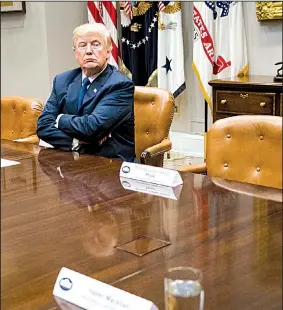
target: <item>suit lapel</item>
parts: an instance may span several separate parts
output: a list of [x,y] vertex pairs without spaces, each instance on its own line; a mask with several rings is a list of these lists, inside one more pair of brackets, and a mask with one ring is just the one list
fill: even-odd
[[78,100],[81,84],[82,86],[82,71],[80,71],[80,72],[75,78],[71,84],[69,84],[66,101],[68,106],[67,109],[68,109],[68,113],[71,114],[76,115],[77,113]]
[[87,104],[91,101],[99,94],[100,90],[104,85],[108,79],[111,74],[113,70],[112,69],[108,64],[106,68],[93,82],[92,82],[87,91],[84,97],[83,103],[81,108]]

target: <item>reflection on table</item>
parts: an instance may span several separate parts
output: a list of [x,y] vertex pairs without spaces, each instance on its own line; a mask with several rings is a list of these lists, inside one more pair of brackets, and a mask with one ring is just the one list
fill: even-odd
[[[152,301],[161,309],[164,309],[163,276],[168,268],[180,265],[193,266],[202,270],[204,276],[205,298],[205,309],[279,309],[282,304],[282,250],[282,202],[270,200],[218,186],[207,176],[182,173],[183,187],[177,200],[125,189],[121,184],[119,176],[120,161],[86,155],[75,157],[71,154],[54,150],[42,150],[37,154],[19,160],[22,164],[4,168],[6,187],[2,186],[2,215],[1,219],[2,235],[2,257],[1,272],[3,309],[37,309],[42,310],[59,309],[52,295],[54,283],[60,269],[64,266]],[[171,244],[151,251],[152,243],[147,239],[143,245],[149,253],[140,257],[117,248],[145,235]],[[18,176],[24,179],[15,187],[12,186]],[[2,172],[1,179],[3,185],[4,176]]]

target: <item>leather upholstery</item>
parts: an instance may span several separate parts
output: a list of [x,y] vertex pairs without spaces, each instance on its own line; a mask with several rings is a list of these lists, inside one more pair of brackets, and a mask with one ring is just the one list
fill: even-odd
[[1,98],[1,139],[12,140],[16,140],[19,142],[37,143],[39,140],[36,134],[37,121],[43,109],[43,103],[38,99],[29,97],[11,96],[6,96]]
[[[212,126],[207,134],[206,157],[206,167],[208,175],[225,179],[282,189],[282,118],[278,116],[256,115],[241,115],[227,118],[216,121]],[[194,172],[194,166],[183,167],[179,170]],[[201,172],[205,172],[204,168]]]
[[174,99],[172,94],[164,89],[149,87],[136,86],[135,89],[134,101],[135,123],[135,149],[136,155],[140,163],[156,166],[163,166],[164,152],[171,150],[171,143],[168,139],[169,130],[172,122],[174,110]]
[[207,170],[206,163],[202,163],[198,164],[190,165],[186,165],[184,166],[179,168],[178,170],[180,171],[196,173],[206,174],[207,172]]

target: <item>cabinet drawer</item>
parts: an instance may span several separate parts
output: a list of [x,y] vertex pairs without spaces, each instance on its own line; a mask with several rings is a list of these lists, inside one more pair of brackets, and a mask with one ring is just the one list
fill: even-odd
[[283,116],[282,113],[282,108],[283,102],[282,97],[283,97],[281,92],[280,97],[280,116]]
[[215,113],[215,117],[213,118],[213,122],[217,121],[218,120],[230,117],[233,117],[238,115],[240,114],[235,114],[219,113]]
[[262,114],[275,115],[275,93],[256,92],[226,91],[221,91],[217,90],[216,93],[216,112],[224,112],[234,114]]

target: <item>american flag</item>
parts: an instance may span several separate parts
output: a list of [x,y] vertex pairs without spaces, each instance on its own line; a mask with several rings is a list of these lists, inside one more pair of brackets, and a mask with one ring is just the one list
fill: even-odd
[[131,20],[133,17],[132,13],[132,9],[131,2],[126,1],[125,3],[125,7],[124,8],[125,12]]
[[158,6],[158,8],[160,12],[164,10],[165,6],[162,1],[159,1]]
[[105,25],[111,33],[112,47],[112,51],[110,56],[109,63],[113,65],[118,68],[118,60],[119,54],[118,43],[117,24],[117,20],[116,1],[87,1],[88,13],[88,19],[89,23],[101,23]]
[[101,0],[99,3],[99,13],[102,18],[103,18],[103,8]]

